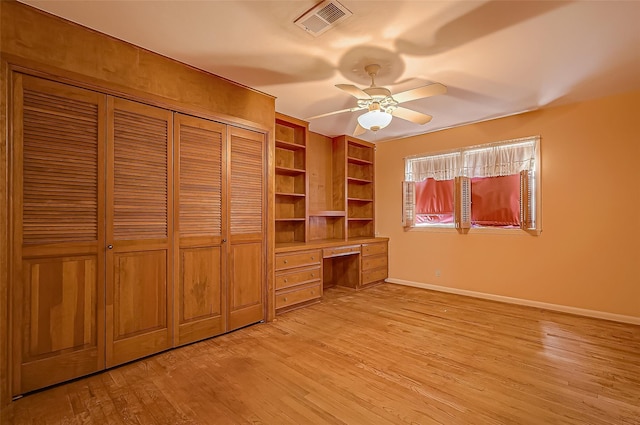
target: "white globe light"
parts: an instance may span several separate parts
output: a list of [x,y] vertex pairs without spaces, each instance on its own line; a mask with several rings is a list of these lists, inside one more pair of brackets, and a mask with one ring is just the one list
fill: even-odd
[[384,112],[380,110],[373,110],[359,116],[357,120],[360,125],[364,128],[375,132],[379,130],[388,126],[392,119],[392,115],[388,113]]

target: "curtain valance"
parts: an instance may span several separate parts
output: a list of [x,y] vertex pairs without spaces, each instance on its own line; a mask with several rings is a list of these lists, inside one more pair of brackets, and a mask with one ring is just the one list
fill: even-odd
[[405,180],[419,182],[431,177],[436,180],[450,180],[454,178],[459,167],[460,157],[460,152],[452,152],[452,153],[412,158],[408,158],[405,169],[406,173]]

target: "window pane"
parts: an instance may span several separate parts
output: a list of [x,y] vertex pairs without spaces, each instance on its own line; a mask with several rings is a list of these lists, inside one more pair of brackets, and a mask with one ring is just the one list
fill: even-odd
[[472,225],[507,227],[520,227],[520,177],[518,173],[513,175],[494,177],[480,177],[471,179],[471,215]]
[[420,182],[415,182],[416,198],[416,224],[429,224],[452,223],[454,207],[453,195],[454,187],[453,180],[436,180],[432,178],[428,178]]

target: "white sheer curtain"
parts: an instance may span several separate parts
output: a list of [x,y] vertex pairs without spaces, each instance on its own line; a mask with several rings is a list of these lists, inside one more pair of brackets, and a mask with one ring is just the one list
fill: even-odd
[[471,178],[478,177],[493,177],[517,174],[524,170],[532,171],[535,164],[536,137],[524,140],[504,142],[500,144],[486,147],[468,149],[463,152],[463,167],[460,174]]
[[442,154],[419,157],[411,158],[406,158],[405,177],[406,181],[420,182],[428,178],[432,178],[436,180],[450,180],[454,178],[459,167],[460,155],[458,151],[452,153]]

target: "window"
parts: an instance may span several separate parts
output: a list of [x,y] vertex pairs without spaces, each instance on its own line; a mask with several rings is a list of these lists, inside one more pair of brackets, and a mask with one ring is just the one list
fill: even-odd
[[539,230],[538,189],[537,175],[539,167],[539,136],[471,147],[446,153],[413,156],[405,159],[405,180],[403,184],[404,199],[403,212],[403,225],[408,228],[415,227],[453,227],[461,229],[486,227],[491,228],[518,228],[526,230]]
[[418,226],[427,226],[452,227],[454,222],[454,181],[457,171],[460,167],[460,151],[442,154],[423,156],[406,159],[405,164],[406,181],[405,188],[409,190],[407,202],[411,203],[411,207],[413,214],[407,227]]

